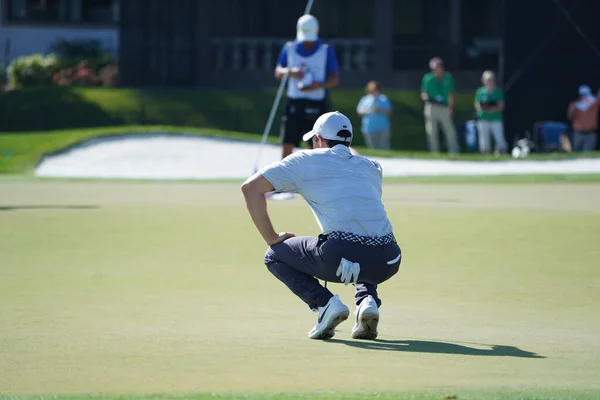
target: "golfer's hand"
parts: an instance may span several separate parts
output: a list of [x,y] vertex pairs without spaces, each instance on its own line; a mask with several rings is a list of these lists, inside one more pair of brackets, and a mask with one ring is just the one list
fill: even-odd
[[357,282],[360,271],[360,264],[352,262],[343,258],[342,258],[339,266],[336,272],[336,276],[339,276],[342,283],[346,284],[347,286],[350,282],[355,283]]
[[300,79],[304,77],[304,73],[301,68],[295,67],[293,67],[289,69],[289,75],[292,77]]
[[318,82],[314,82],[309,86],[308,86],[300,88],[301,91],[304,92],[313,91],[315,90],[324,88],[324,84]]
[[290,238],[295,237],[295,234],[287,232],[281,232],[283,233],[279,233],[277,237],[271,240],[267,241],[268,246],[273,246],[282,242]]

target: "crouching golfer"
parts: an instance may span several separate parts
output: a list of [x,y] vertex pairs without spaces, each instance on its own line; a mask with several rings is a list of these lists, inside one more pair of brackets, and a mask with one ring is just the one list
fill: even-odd
[[[317,280],[348,284],[352,282],[355,286],[356,320],[351,336],[356,339],[376,339],[378,330],[380,300],[377,293],[377,285],[397,274],[401,261],[401,250],[394,237],[392,227],[381,200],[382,190],[382,168],[378,163],[350,152],[353,130],[350,120],[338,111],[320,115],[312,130],[304,135],[303,140],[313,140],[314,150],[301,150],[260,170],[245,181],[241,188],[250,215],[259,232],[269,246],[264,261],[269,271],[306,303],[313,312],[318,312],[317,323],[307,335],[312,339],[328,339],[334,336],[336,326],[348,318],[350,309]],[[298,193],[305,199],[311,208],[322,231],[318,237],[297,237],[291,233],[276,233],[267,212],[265,194],[272,191]]]

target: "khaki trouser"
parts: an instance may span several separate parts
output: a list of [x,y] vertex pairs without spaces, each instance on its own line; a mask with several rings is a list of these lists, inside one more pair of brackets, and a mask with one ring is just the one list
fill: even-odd
[[456,129],[448,107],[443,106],[436,104],[426,103],[424,108],[425,124],[429,149],[432,152],[440,152],[438,132],[440,127],[440,125],[444,133],[447,147],[449,152],[455,154],[459,154],[459,147]]
[[493,138],[495,143],[496,149],[499,153],[505,153],[507,149],[507,144],[504,135],[504,127],[502,121],[488,121],[480,120],[478,122],[479,148],[481,153],[490,153],[492,148],[491,143],[491,135]]
[[365,142],[368,148],[373,149],[390,150],[390,130],[382,130],[384,131],[375,132],[367,134],[363,134]]

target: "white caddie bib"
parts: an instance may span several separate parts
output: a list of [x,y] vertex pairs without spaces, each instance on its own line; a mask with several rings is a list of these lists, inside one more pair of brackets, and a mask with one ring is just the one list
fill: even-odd
[[321,44],[320,48],[312,55],[308,57],[302,56],[295,51],[295,42],[286,43],[288,59],[288,68],[298,67],[303,70],[305,77],[301,79],[290,77],[288,80],[287,94],[289,98],[296,99],[321,100],[325,98],[326,94],[325,88],[306,92],[300,90],[300,85],[310,85],[311,82],[325,82],[326,78],[326,72],[328,44]]

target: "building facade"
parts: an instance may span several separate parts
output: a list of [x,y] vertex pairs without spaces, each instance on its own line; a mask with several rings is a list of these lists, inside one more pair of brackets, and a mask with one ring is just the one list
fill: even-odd
[[58,39],[92,39],[99,40],[106,49],[117,54],[119,50],[119,28],[120,0],[0,0],[0,58],[0,63],[8,64],[17,57],[36,53],[46,53],[50,51],[52,43]]
[[[283,43],[294,38],[296,21],[304,11],[306,0],[6,0],[0,0],[0,62],[5,64],[19,56],[48,51],[56,39],[97,39],[107,49],[120,54],[122,79],[124,84],[137,86],[152,85],[237,87],[273,86],[273,68]],[[387,86],[415,88],[431,57],[441,55],[459,83],[470,86],[478,84],[478,76],[482,69],[498,69],[502,27],[502,0],[484,2],[477,0],[315,0],[311,13],[320,20],[322,38],[334,47],[342,68],[342,86],[362,86],[367,80],[378,79]]]
[[[259,87],[273,84],[273,69],[282,44],[294,38],[296,21],[304,12],[306,0],[128,0],[121,3],[120,20],[121,75],[125,85],[171,85],[231,87]],[[319,19],[322,39],[334,46],[342,68],[342,85],[347,86],[362,86],[368,79],[378,79],[387,86],[416,88],[432,56],[442,56],[458,81],[471,86],[478,84],[482,69],[498,69],[502,26],[502,1],[457,0],[315,0],[311,13]]]

